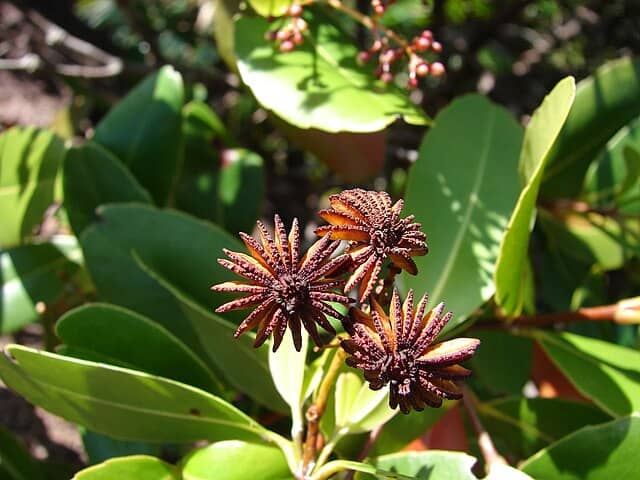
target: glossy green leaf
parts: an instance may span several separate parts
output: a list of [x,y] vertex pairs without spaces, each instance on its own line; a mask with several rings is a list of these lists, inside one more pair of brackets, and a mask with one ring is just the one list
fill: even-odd
[[604,341],[568,333],[555,333],[536,331],[535,337],[553,362],[578,390],[606,412],[616,416],[621,416],[640,409],[640,351],[619,346]]
[[123,164],[107,150],[96,143],[89,141],[80,146],[70,149],[64,161],[64,205],[72,227],[77,236],[91,223],[97,220],[95,209],[104,203],[131,202],[152,203],[149,195],[139,184]]
[[502,241],[494,274],[496,289],[496,302],[506,316],[515,316],[521,314],[525,299],[525,289],[524,274],[528,257],[529,236],[533,226],[537,196],[551,149],[570,111],[575,95],[575,82],[573,77],[567,77],[556,85],[536,110],[526,128],[520,160],[521,176],[526,183],[520,195]]
[[184,460],[182,475],[183,480],[228,480],[249,479],[272,480],[293,480],[293,476],[290,471],[285,458],[279,449],[265,444],[240,442],[234,440],[215,443],[195,451]]
[[220,395],[222,391],[222,386],[205,364],[184,344],[164,328],[145,317],[123,308],[107,304],[89,304],[70,311],[61,318],[56,326],[56,333],[65,344],[63,353],[90,359],[95,354],[115,365],[137,370],[175,380]]
[[151,278],[177,301],[187,323],[192,325],[208,358],[211,365],[234,387],[247,394],[259,403],[277,411],[287,411],[286,407],[278,393],[269,374],[267,362],[267,346],[257,349],[252,346],[256,335],[252,333],[246,333],[237,339],[233,338],[234,326],[217,315],[210,313],[172,285],[156,271],[144,264],[137,258],[138,266]]
[[183,99],[183,83],[180,74],[170,66],[165,66],[137,86],[104,117],[97,126],[93,140],[109,150],[127,166],[142,186],[148,190],[157,204],[164,205],[167,201],[181,158],[181,131]]
[[484,480],[534,480],[533,478],[521,471],[513,467],[499,463],[494,463],[490,468],[489,473]]
[[[247,314],[225,315],[225,319],[213,312],[214,308],[233,297],[208,290],[211,285],[233,279],[233,274],[215,263],[215,257],[222,254],[223,247],[238,251],[243,250],[238,241],[218,227],[177,212],[163,211],[140,205],[115,205],[101,208],[101,221],[85,230],[81,240],[85,252],[87,265],[102,299],[135,311],[162,325],[187,345],[233,385],[267,406],[286,411],[286,407],[273,385],[268,370],[266,349],[252,349],[253,334],[248,333],[237,339],[232,339],[236,326],[230,322]],[[256,376],[256,370],[264,373]]]
[[202,102],[192,101],[183,108],[183,116],[184,161],[179,181],[176,188],[176,196],[175,201],[178,208],[194,215],[217,222],[221,215],[221,209],[218,198],[218,181],[220,162],[218,150],[224,145],[228,146],[233,144],[233,140],[229,136],[222,122],[208,106]]
[[263,38],[270,24],[263,18],[240,17],[235,26],[235,46],[238,70],[244,82],[263,106],[291,124],[301,128],[314,128],[331,132],[347,131],[356,132],[369,132],[381,130],[401,116],[410,124],[427,124],[427,117],[420,108],[411,103],[406,92],[394,86],[386,86],[375,80],[371,68],[364,68],[356,64],[357,47],[345,37],[329,21],[317,22],[311,29],[313,36],[307,36],[303,45],[288,53],[279,53]]
[[630,213],[640,213],[640,183],[638,179],[640,172],[640,116],[618,131],[607,143],[603,151],[592,163],[587,171],[581,197],[591,205],[607,208],[617,207],[619,210]]
[[181,480],[180,473],[177,468],[157,458],[143,455],[123,457],[108,460],[103,463],[85,469],[75,475],[72,480],[112,480],[116,479],[121,480]]
[[587,169],[592,161],[614,133],[640,114],[640,59],[625,57],[605,64],[593,74],[578,84],[575,102],[555,146],[550,154],[540,194],[545,198],[571,198],[579,194]]
[[[371,464],[345,460],[335,460],[324,465],[315,472],[311,478],[328,478],[333,473],[351,470],[357,472],[356,478],[373,478],[380,480],[415,480],[415,477],[406,475],[392,471],[388,471]],[[365,477],[361,476],[361,473],[368,474]]]
[[262,441],[268,432],[238,409],[218,398],[201,390],[167,379],[127,369],[52,354],[17,345],[11,345],[5,348],[5,355],[0,355],[0,377],[12,389],[25,397],[28,401],[68,420],[104,434],[123,439],[165,442],[188,442],[205,439],[212,440],[240,439]]
[[221,208],[221,220],[227,230],[231,232],[251,232],[262,212],[265,190],[265,175],[263,160],[258,154],[242,149],[234,149],[225,151],[225,161],[221,166],[218,189]]
[[342,434],[351,434],[369,431],[393,417],[398,412],[389,408],[388,403],[388,389],[381,389],[375,392],[369,388],[368,383],[355,373],[351,371],[347,371],[340,374],[336,382],[335,393],[335,429]]
[[0,231],[0,247],[7,248],[21,243],[24,239],[32,234],[35,227],[41,223],[45,210],[54,202],[55,180],[65,154],[65,148],[62,140],[53,133],[31,127],[14,127],[0,134],[0,218],[2,218],[2,227]]
[[495,330],[478,330],[473,332],[473,336],[481,340],[480,346],[470,361],[470,365],[473,372],[474,380],[479,381],[486,390],[494,394],[520,394],[525,383],[529,380],[532,362],[533,350],[533,342],[527,338],[515,336],[506,332]]
[[4,480],[45,480],[44,473],[39,463],[31,457],[27,450],[10,431],[6,430],[4,427],[0,427],[0,477]]
[[606,270],[612,270],[620,268],[633,256],[640,256],[640,225],[636,218],[617,218],[601,215],[597,213],[590,213],[585,215],[569,214],[564,218],[564,224],[569,231],[584,247],[592,258],[594,263]]
[[517,162],[522,140],[522,129],[506,110],[493,104],[483,97],[472,95],[454,101],[437,116],[434,127],[427,133],[420,148],[418,160],[409,173],[404,215],[414,214],[427,236],[429,254],[415,258],[420,273],[417,277],[403,276],[407,287],[414,288],[418,296],[428,291],[432,306],[443,300],[455,312],[447,330],[459,324],[474,310],[494,294],[493,272],[500,242],[519,193],[518,183]]
[[28,245],[12,248],[0,253],[0,283],[2,287],[2,295],[0,299],[0,332],[4,334],[15,331],[28,324],[39,320],[40,316],[37,305],[41,307],[55,304],[64,298],[73,282],[75,276],[79,270],[79,266],[68,258],[57,246],[51,243],[35,245]]
[[509,458],[518,459],[526,458],[553,442],[578,429],[588,425],[594,425],[608,421],[610,417],[592,405],[560,399],[511,397],[487,402],[483,402],[477,407],[483,424],[491,436],[498,451]]
[[254,10],[260,15],[264,17],[277,17],[285,14],[290,5],[294,4],[293,0],[249,0],[249,3]]
[[[477,480],[471,471],[472,466],[476,463],[476,459],[462,452],[440,451],[435,451],[397,453],[383,456],[372,459],[372,463],[378,468],[400,474],[406,475],[414,479],[426,480],[431,479],[466,480]],[[372,477],[366,476],[361,476],[362,479]]]
[[269,348],[269,369],[274,383],[280,395],[290,407],[292,419],[291,437],[302,436],[304,428],[304,423],[302,407],[305,393],[304,388],[305,374],[308,369],[306,365],[308,342],[308,335],[302,335],[302,344],[300,352],[296,351],[291,336],[287,332],[278,350],[274,352]]
[[640,448],[640,417],[636,414],[598,426],[586,427],[566,437],[528,459],[520,468],[534,478],[547,478],[561,480],[596,480],[629,479],[640,477],[640,461],[638,461],[638,452]]

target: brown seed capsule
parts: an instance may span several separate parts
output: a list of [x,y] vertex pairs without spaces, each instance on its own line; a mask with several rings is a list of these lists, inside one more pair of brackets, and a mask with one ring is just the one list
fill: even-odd
[[241,293],[247,295],[219,306],[215,311],[219,313],[237,309],[254,308],[234,333],[235,338],[258,325],[258,330],[254,346],[259,347],[273,333],[273,351],[277,351],[288,325],[291,330],[295,348],[299,351],[301,347],[301,324],[305,328],[317,345],[322,346],[316,323],[335,335],[335,331],[327,319],[326,314],[339,319],[345,318],[327,302],[347,304],[352,301],[334,290],[343,288],[345,282],[332,276],[351,260],[344,254],[332,259],[331,256],[339,246],[339,242],[326,237],[316,242],[302,258],[300,254],[300,232],[296,219],[288,236],[280,218],[276,214],[275,219],[275,233],[273,238],[261,222],[257,222],[261,242],[244,233],[239,234],[251,255],[223,250],[230,260],[218,259],[219,264],[244,278],[244,282],[230,281],[212,286],[214,291]]
[[413,275],[417,274],[417,266],[411,257],[425,255],[428,251],[425,234],[420,231],[421,224],[413,222],[413,214],[401,220],[400,216],[404,203],[401,199],[392,205],[390,196],[385,192],[367,191],[360,189],[351,189],[329,197],[331,209],[319,211],[319,215],[331,224],[315,230],[319,236],[329,235],[334,239],[350,241],[347,253],[351,256],[355,269],[345,286],[345,291],[352,290],[360,281],[359,296],[360,302],[364,302],[371,292],[381,271],[384,260],[389,258],[393,264]]
[[373,301],[370,315],[354,307],[350,309],[349,318],[344,325],[351,338],[341,340],[341,347],[351,355],[346,361],[349,366],[362,370],[371,390],[379,390],[388,384],[390,389],[389,404],[391,408],[399,408],[405,415],[412,409],[420,411],[426,406],[435,407],[441,406],[443,398],[458,399],[463,396],[455,381],[468,377],[472,372],[457,364],[471,358],[480,342],[477,338],[458,338],[431,345],[451,317],[450,312],[443,316],[444,306],[443,302],[426,314],[427,295],[423,296],[414,311],[412,289],[402,305],[398,292],[394,289],[388,316],[377,302]]

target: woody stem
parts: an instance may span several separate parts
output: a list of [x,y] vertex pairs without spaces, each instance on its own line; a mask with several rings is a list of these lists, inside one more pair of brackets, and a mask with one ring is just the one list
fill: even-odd
[[314,468],[317,466],[313,464],[316,456],[316,449],[319,432],[319,424],[326,407],[329,394],[334,384],[338,373],[346,357],[346,351],[337,348],[330,365],[318,389],[317,395],[314,401],[307,410],[305,415],[307,422],[307,432],[303,450],[302,469],[302,474],[303,478]]

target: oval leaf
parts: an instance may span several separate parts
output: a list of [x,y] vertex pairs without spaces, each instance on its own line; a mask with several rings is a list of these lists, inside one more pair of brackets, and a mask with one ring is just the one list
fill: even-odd
[[182,480],[179,471],[173,466],[154,457],[141,455],[123,457],[108,460],[98,465],[90,467],[79,472],[74,476],[72,480],[111,480],[115,479],[122,480]]
[[595,480],[628,479],[640,477],[640,463],[637,459],[640,446],[640,416],[635,415],[610,422],[603,425],[584,428],[564,438],[533,456],[521,466],[521,470],[535,478],[551,478],[559,480]]
[[64,205],[72,227],[77,237],[91,223],[97,219],[95,210],[98,206],[106,203],[131,202],[152,203],[149,195],[139,184],[123,164],[107,150],[93,142],[86,142],[81,146],[70,149],[65,159],[63,183],[64,187]]
[[430,251],[426,256],[414,258],[421,274],[415,277],[403,275],[407,287],[416,289],[418,296],[428,291],[432,305],[444,300],[454,311],[454,316],[445,331],[452,329],[495,292],[492,276],[500,242],[519,193],[517,167],[517,162],[522,140],[522,129],[506,110],[493,104],[483,97],[472,95],[454,101],[436,117],[434,127],[427,133],[420,148],[419,157],[409,174],[404,215],[414,214],[426,235]]
[[239,441],[225,441],[216,443],[195,451],[184,460],[182,478],[186,480],[228,480],[249,479],[272,480],[292,480],[293,476],[289,470],[286,459],[279,449],[268,445],[255,443],[247,443]]
[[122,439],[164,442],[189,442],[205,439],[212,440],[243,439],[251,441],[263,441],[268,432],[244,413],[219,398],[200,390],[175,381],[135,371],[43,352],[17,345],[11,345],[5,348],[5,355],[0,355],[0,376],[7,385],[33,403],[74,423],[78,423],[98,432]]
[[541,189],[541,196],[545,198],[572,198],[579,194],[587,169],[592,161],[614,133],[640,114],[640,59],[625,57],[605,64],[593,74],[579,83],[574,104],[555,146],[550,154]]
[[293,51],[284,54],[275,51],[272,45],[263,39],[270,24],[263,18],[241,17],[235,24],[235,46],[239,73],[258,101],[266,108],[288,122],[300,128],[314,128],[330,132],[350,131],[355,132],[369,132],[382,130],[401,116],[410,124],[427,124],[427,118],[420,108],[410,103],[407,93],[392,86],[385,86],[375,80],[372,71],[356,64],[357,48],[329,22],[319,22],[313,26],[313,38],[306,38],[304,44]]
[[538,331],[534,335],[552,361],[578,390],[605,411],[615,416],[625,415],[640,409],[640,352],[604,341],[568,333],[554,333]]
[[[422,480],[433,479],[468,480],[477,480],[471,469],[476,462],[475,458],[461,452],[437,451],[410,452],[387,455],[372,459],[372,463],[378,468]],[[371,478],[363,476],[359,478]]]
[[526,129],[520,160],[520,166],[523,179],[526,183],[520,195],[501,244],[494,275],[494,280],[496,287],[496,302],[506,316],[516,316],[521,313],[525,300],[526,284],[525,275],[530,232],[533,226],[532,220],[535,213],[535,206],[540,185],[550,151],[569,113],[575,94],[575,82],[573,77],[567,77],[556,85],[556,86],[534,113]]
[[157,204],[164,205],[167,201],[181,157],[181,111],[184,100],[183,83],[180,74],[170,66],[165,66],[137,86],[104,117],[97,126],[93,140],[108,149],[127,166],[142,186],[148,190]]
[[54,201],[55,181],[65,154],[65,148],[62,140],[53,133],[30,127],[23,128],[15,127],[0,134],[0,216],[2,223],[0,230],[0,247],[6,248],[19,244],[33,233],[34,228],[42,222],[45,211]]
[[65,343],[63,352],[67,355],[71,352],[75,356],[92,360],[92,355],[96,355],[114,365],[130,368],[182,382],[219,395],[222,391],[222,386],[205,365],[191,350],[164,328],[144,317],[124,308],[106,304],[91,304],[73,310],[65,314],[56,325],[56,334]]

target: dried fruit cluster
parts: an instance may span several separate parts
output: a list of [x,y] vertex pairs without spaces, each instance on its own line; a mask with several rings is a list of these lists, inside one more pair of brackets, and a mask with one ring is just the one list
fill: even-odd
[[[391,83],[394,78],[394,66],[406,62],[408,73],[407,87],[414,89],[418,87],[420,79],[428,76],[441,77],[445,72],[445,67],[441,62],[429,60],[442,52],[442,44],[435,40],[430,30],[425,30],[419,35],[408,41],[394,31],[380,27],[379,20],[395,0],[372,0],[370,5],[374,15],[371,17],[343,5],[340,0],[327,1],[328,5],[351,16],[369,30],[374,40],[369,49],[358,52],[356,60],[361,66],[373,59],[377,60],[375,76],[385,83]],[[304,33],[308,30],[308,25],[302,17],[303,7],[297,3],[293,3],[283,15],[284,25],[277,29],[267,32],[266,39],[276,43],[280,52],[289,52],[304,43]],[[309,4],[314,2],[304,2]]]
[[[212,286],[215,291],[239,293],[245,295],[217,307],[216,312],[252,308],[235,333],[236,337],[257,326],[255,346],[259,347],[273,335],[273,350],[277,351],[288,327],[291,331],[295,349],[302,349],[302,326],[318,346],[323,345],[317,326],[332,334],[336,333],[326,316],[340,319],[349,338],[340,338],[340,345],[350,355],[347,364],[363,371],[365,378],[374,391],[390,384],[390,406],[406,413],[411,409],[421,410],[426,406],[440,407],[443,398],[460,398],[461,394],[455,382],[471,373],[458,364],[472,356],[479,343],[477,339],[463,338],[432,344],[452,314],[444,314],[444,303],[427,312],[427,295],[423,296],[414,310],[413,292],[409,291],[403,305],[396,288],[391,295],[388,315],[381,305],[388,298],[394,275],[402,269],[413,275],[419,272],[412,257],[427,254],[426,237],[412,215],[402,218],[403,200],[393,203],[388,193],[353,189],[330,197],[330,208],[320,211],[319,215],[329,223],[315,229],[320,238],[302,256],[299,224],[295,219],[288,234],[279,216],[274,217],[275,228],[272,236],[262,222],[257,222],[259,241],[244,233],[240,235],[250,255],[224,250],[228,259],[218,259],[220,265],[244,278]],[[347,317],[337,311],[330,303],[349,305],[355,301],[346,295],[356,288],[359,307],[351,305]],[[380,278],[385,263],[389,267],[387,278]],[[347,242],[346,249],[338,254],[342,240]]]

